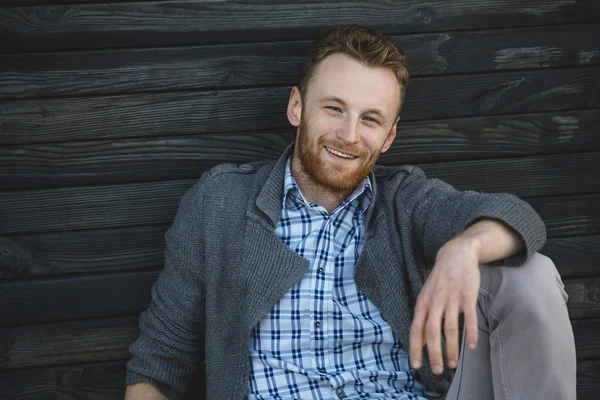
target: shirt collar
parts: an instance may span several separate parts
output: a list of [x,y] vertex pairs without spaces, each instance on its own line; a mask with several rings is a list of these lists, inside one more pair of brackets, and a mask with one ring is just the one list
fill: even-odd
[[[286,209],[298,209],[306,205],[311,207],[316,205],[305,199],[300,190],[291,172],[291,155],[286,161],[284,177],[284,186],[282,203],[282,207]],[[359,199],[362,211],[365,212],[371,203],[373,198],[373,190],[370,178],[367,176],[356,188],[353,192],[338,208],[344,207],[358,198]]]

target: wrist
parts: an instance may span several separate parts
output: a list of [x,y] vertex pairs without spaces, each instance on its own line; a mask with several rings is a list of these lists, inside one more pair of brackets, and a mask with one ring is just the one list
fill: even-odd
[[480,262],[482,255],[482,239],[477,235],[470,235],[460,235],[447,242],[438,252],[437,257],[446,253],[451,253],[458,254],[462,258],[474,260]]

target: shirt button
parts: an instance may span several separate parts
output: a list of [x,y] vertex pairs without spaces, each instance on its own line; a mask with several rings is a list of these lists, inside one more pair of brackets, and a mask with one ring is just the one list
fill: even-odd
[[325,368],[319,368],[318,371],[319,373],[323,374],[327,373],[326,372]]
[[339,392],[338,394],[338,398],[341,399],[343,399],[345,397],[343,392]]
[[319,321],[317,321],[314,323],[314,327],[316,328],[320,328],[321,325]]
[[323,274],[324,271],[323,268],[318,268],[318,271],[317,271],[319,274]]

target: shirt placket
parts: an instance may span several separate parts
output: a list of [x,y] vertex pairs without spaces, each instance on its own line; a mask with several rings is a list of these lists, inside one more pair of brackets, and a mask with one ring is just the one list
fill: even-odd
[[312,269],[311,302],[311,316],[312,326],[311,332],[315,365],[318,373],[324,376],[327,372],[327,367],[329,364],[329,357],[325,350],[328,349],[330,322],[329,314],[331,310],[330,302],[332,301],[331,296],[333,283],[331,279],[334,260],[332,256],[332,249],[333,241],[331,235],[331,216],[322,212],[321,215],[322,220],[318,235],[314,265]]

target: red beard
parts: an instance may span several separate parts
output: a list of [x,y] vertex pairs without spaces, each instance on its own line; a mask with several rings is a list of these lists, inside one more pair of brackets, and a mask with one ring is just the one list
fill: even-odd
[[[302,170],[311,180],[315,184],[333,191],[350,194],[365,178],[372,170],[380,154],[380,150],[371,154],[367,149],[353,148],[346,148],[344,145],[336,143],[326,143],[325,138],[321,136],[317,138],[310,134],[307,123],[303,118],[301,122],[296,145],[298,148],[298,153]],[[323,158],[323,152],[325,145],[342,152],[359,156],[357,166],[328,165]]]

